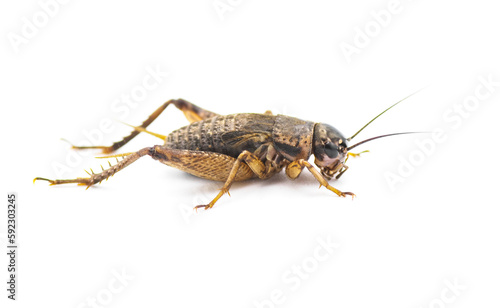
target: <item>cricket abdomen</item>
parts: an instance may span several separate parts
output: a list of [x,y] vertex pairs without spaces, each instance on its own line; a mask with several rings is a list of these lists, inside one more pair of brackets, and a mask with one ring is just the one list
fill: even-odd
[[258,149],[261,145],[272,142],[272,132],[276,116],[261,114],[246,114],[235,114],[223,116],[217,116],[204,120],[192,123],[186,126],[174,131],[167,136],[165,146],[172,149],[180,149],[196,151],[204,151],[220,153],[236,158],[244,150],[252,152]]

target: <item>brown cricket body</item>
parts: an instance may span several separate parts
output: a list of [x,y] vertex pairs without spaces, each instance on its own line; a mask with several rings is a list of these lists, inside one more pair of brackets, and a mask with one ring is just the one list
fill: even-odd
[[[49,181],[51,185],[75,183],[89,187],[108,178],[146,154],[162,163],[202,178],[225,182],[220,192],[209,204],[194,207],[211,208],[222,195],[227,192],[234,181],[241,181],[255,177],[267,179],[285,168],[285,172],[290,179],[296,179],[306,167],[321,185],[342,197],[355,194],[348,192],[342,192],[330,185],[327,181],[334,177],[338,178],[349,168],[344,164],[349,155],[358,156],[347,151],[362,143],[388,135],[380,136],[363,141],[351,147],[347,147],[347,141],[356,136],[347,139],[336,129],[328,124],[311,122],[284,115],[272,115],[269,111],[263,114],[247,113],[220,115],[201,108],[182,99],[167,101],[128,136],[110,146],[95,146],[85,147],[73,146],[74,149],[100,148],[103,153],[112,153],[127,143],[141,132],[146,132],[164,140],[164,144],[144,148],[136,152],[106,156],[103,158],[116,157],[118,162],[107,169],[102,168],[102,173],[89,173],[89,177],[64,180],[51,180],[44,178],[34,178]],[[190,124],[176,130],[165,136],[145,130],[171,103],[184,113]],[[315,158],[315,164],[319,167],[319,171],[307,161],[312,154]],[[395,106],[398,102],[381,113]],[[124,159],[118,161],[118,156]]]
[[[181,163],[166,159],[159,154],[173,149],[182,150],[219,153],[236,159],[244,151],[248,151],[265,165],[265,174],[263,178],[267,178],[280,171],[292,161],[303,159],[307,160],[311,154],[314,123],[309,121],[303,121],[292,117],[277,115],[245,113],[214,117],[193,123],[174,131],[167,136],[164,146],[156,146],[156,153],[153,157],[168,165],[209,180],[225,181],[229,174],[228,168],[220,168],[216,169],[211,165],[203,164],[204,158],[193,158],[192,162],[186,159]],[[252,172],[243,172],[246,168],[241,166],[234,181],[239,181],[258,176]],[[200,163],[196,167],[192,165]]]

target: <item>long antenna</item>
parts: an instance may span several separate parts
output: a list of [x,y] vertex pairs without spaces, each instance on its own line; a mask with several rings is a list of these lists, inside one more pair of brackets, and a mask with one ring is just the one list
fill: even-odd
[[360,129],[352,136],[346,139],[349,141],[353,139],[356,136],[370,124],[376,119],[389,110],[397,105],[411,96],[417,93],[423,89],[424,88],[422,88],[402,99],[386,109],[371,120]]
[[423,133],[428,133],[426,132],[404,132],[400,133],[395,133],[378,136],[367,139],[353,145],[347,148],[348,151],[360,145],[373,140],[385,137],[393,136],[398,135],[410,134]]

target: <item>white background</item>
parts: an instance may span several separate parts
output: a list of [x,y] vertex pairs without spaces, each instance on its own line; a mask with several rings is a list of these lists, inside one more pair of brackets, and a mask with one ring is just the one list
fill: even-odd
[[[499,87],[473,111],[457,119],[455,111],[481,84],[479,77],[500,80],[498,29],[498,9],[489,1],[400,1],[396,14],[384,15],[386,25],[374,24],[376,15],[390,6],[389,1],[355,1],[348,4],[329,1],[232,1],[232,10],[219,15],[212,1],[158,1],[70,1],[59,8],[27,43],[14,47],[9,37],[21,35],[24,23],[43,12],[38,1],[5,2],[0,6],[1,38],[1,190],[5,200],[8,190],[19,193],[18,302],[6,301],[6,254],[0,254],[1,306],[89,307],[88,298],[96,298],[100,307],[258,307],[341,307],[491,307],[499,305],[500,269],[498,179],[498,143]],[[101,185],[87,190],[75,185],[49,187],[46,182],[31,183],[35,176],[58,177],[54,165],[68,165],[68,157],[82,157],[65,172],[63,178],[85,177],[84,168],[100,169],[96,151],[74,153],[60,137],[78,144],[86,140],[85,133],[98,129],[101,119],[112,119],[113,131],[102,135],[106,146],[131,132],[121,121],[137,125],[166,100],[180,97],[220,114],[273,111],[333,125],[348,137],[387,106],[424,87],[421,91],[374,122],[355,141],[385,133],[444,129],[446,138],[425,155],[415,143],[432,140],[430,134],[392,137],[358,147],[371,152],[349,162],[350,170],[332,186],[358,194],[354,201],[337,197],[317,183],[307,171],[293,183],[282,174],[266,181],[254,180],[237,184],[209,211],[192,212],[190,208],[213,197],[221,184],[198,179],[144,157]],[[140,87],[149,67],[170,73],[125,115],[112,109],[113,103]],[[188,123],[180,112],[171,106],[149,129],[165,134]],[[421,159],[392,189],[386,180],[387,172],[400,176],[401,160]],[[142,134],[119,151],[128,153],[162,141]],[[357,37],[359,50],[348,61],[341,48],[343,42],[354,46]],[[294,265],[307,267],[309,277],[303,279],[289,272]],[[318,240],[340,243],[327,257]],[[132,277],[124,286],[116,281],[112,272],[123,272]],[[6,247],[5,207],[1,219],[2,247]],[[359,31],[367,32],[371,35],[362,47]],[[279,291],[278,304],[267,301]],[[461,285],[455,292],[449,289],[449,283]],[[314,261],[315,251],[327,260]],[[454,116],[457,122],[445,121],[445,115]]]

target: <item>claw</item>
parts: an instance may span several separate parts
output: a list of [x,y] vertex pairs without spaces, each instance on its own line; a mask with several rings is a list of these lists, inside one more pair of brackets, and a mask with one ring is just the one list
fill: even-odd
[[33,179],[33,184],[38,180],[42,180],[47,181],[51,183],[53,186],[52,182],[54,181],[46,178],[37,177]]
[[349,192],[342,192],[341,198],[342,197],[346,197],[346,195],[348,195],[352,196],[352,199],[353,201],[355,196],[357,196],[353,193]]
[[206,210],[210,209],[212,207],[208,205],[197,205],[199,206],[195,206],[193,209],[197,212],[198,208],[204,208]]

